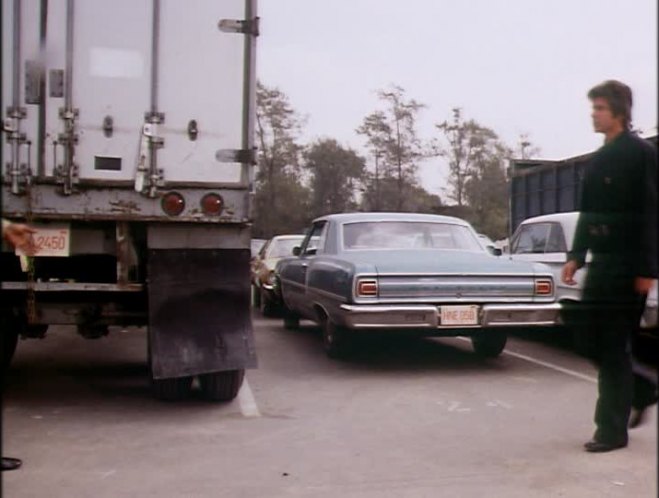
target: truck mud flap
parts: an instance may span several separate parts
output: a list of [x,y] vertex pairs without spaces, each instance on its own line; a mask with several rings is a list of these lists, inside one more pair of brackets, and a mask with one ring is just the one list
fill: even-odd
[[249,249],[151,249],[148,258],[149,340],[152,375],[155,379],[188,376],[212,372],[256,367],[257,363],[250,312]]

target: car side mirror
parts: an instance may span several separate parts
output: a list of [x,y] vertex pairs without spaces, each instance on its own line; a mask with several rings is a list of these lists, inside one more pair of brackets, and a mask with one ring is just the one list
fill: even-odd
[[491,246],[487,246],[487,250],[493,255],[497,256],[501,256],[502,254],[502,250],[499,248],[498,248]]
[[299,246],[295,246],[292,250],[292,254],[295,256],[299,256],[301,252],[301,247]]

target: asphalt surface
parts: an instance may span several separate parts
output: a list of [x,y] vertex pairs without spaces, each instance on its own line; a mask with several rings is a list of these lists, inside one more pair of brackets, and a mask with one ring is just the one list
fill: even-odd
[[360,343],[349,361],[330,360],[323,354],[318,329],[305,321],[300,331],[285,331],[280,320],[253,316],[260,368],[248,371],[240,396],[231,403],[209,404],[194,396],[185,402],[167,403],[151,399],[148,387],[144,329],[114,330],[108,337],[92,341],[77,336],[71,328],[54,327],[45,340],[22,341],[4,382],[3,455],[23,458],[23,468],[2,474],[4,496],[13,497],[428,497],[657,497],[657,413],[652,407],[646,425],[630,432],[629,447],[606,454],[586,454],[581,446],[593,433],[592,415],[596,398],[596,370],[586,361],[553,341],[525,336],[511,339],[504,354],[494,361],[476,358],[468,341],[456,339],[390,340],[379,336]]

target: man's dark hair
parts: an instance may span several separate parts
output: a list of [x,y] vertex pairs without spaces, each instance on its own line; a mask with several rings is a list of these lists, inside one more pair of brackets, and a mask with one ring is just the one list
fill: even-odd
[[630,129],[631,123],[632,92],[629,86],[621,82],[614,80],[608,80],[590,89],[588,93],[588,99],[593,100],[596,98],[602,98],[606,100],[614,116],[623,118],[623,124],[626,129]]

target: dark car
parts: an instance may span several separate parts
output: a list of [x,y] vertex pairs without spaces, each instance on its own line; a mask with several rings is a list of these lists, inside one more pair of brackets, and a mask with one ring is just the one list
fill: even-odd
[[505,345],[508,330],[514,327],[553,326],[558,319],[559,306],[556,302],[552,272],[546,265],[529,262],[518,262],[490,254],[479,241],[476,233],[468,222],[453,217],[405,213],[354,213],[331,215],[316,219],[294,257],[282,259],[276,266],[279,290],[284,304],[284,323],[287,328],[297,327],[300,318],[311,319],[322,326],[324,349],[330,357],[341,356],[352,333],[375,331],[405,331],[432,336],[470,336],[476,353],[489,357],[499,356]]

